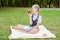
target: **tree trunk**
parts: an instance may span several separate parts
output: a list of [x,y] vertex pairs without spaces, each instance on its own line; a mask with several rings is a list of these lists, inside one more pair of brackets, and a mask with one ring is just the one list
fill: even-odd
[[50,0],[49,3],[49,9],[52,1]]
[[0,1],[0,7],[1,5],[1,0]]
[[59,1],[59,9],[60,7],[60,0]]
[[4,6],[3,0],[1,0],[1,6]]

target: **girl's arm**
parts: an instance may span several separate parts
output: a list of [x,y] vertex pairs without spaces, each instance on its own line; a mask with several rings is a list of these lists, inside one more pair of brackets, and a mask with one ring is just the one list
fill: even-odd
[[30,14],[29,19],[30,24],[32,24],[32,19]]
[[42,21],[42,18],[40,14],[38,20],[36,27],[35,25],[35,28],[38,28]]
[[29,17],[29,23],[32,24],[32,20],[30,12],[30,10],[27,10],[27,13]]
[[35,28],[39,28],[39,24],[41,23],[37,23],[37,25],[33,27]]

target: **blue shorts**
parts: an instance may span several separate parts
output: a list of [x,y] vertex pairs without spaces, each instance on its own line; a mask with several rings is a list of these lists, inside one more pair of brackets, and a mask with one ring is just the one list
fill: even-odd
[[21,29],[23,30],[32,29],[30,30],[34,29],[34,27],[26,26]]
[[21,31],[26,33],[26,30],[29,29],[31,30],[29,31],[33,30],[37,30],[38,31],[40,29],[28,26],[24,26]]

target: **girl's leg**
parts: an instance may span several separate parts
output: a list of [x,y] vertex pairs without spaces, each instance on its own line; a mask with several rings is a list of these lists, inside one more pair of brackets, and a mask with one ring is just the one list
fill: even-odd
[[34,29],[28,32],[30,34],[35,34],[40,30],[36,29]]
[[24,31],[28,32],[32,29],[28,28],[28,29]]
[[19,27],[12,26],[12,29],[21,30],[23,26],[19,26]]

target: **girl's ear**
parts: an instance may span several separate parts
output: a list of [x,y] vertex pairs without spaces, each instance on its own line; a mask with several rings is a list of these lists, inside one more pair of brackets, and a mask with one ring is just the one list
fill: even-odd
[[40,11],[37,9],[36,7],[36,11]]

